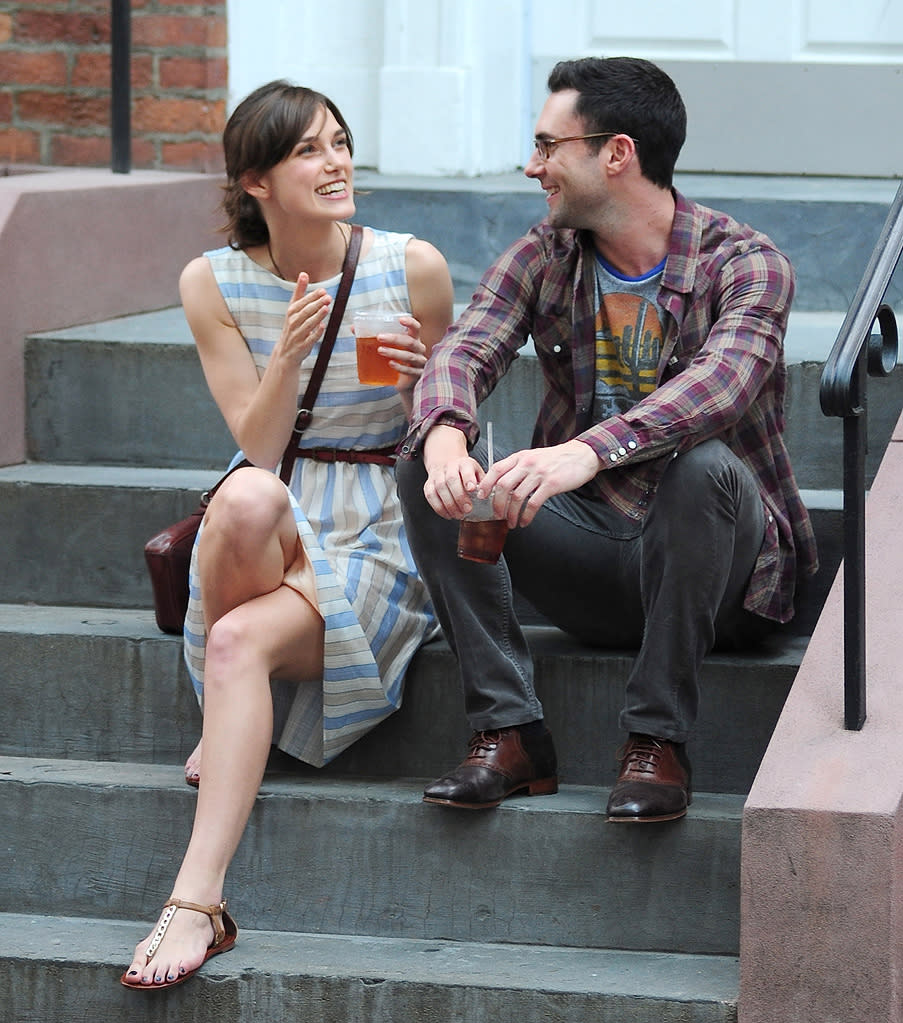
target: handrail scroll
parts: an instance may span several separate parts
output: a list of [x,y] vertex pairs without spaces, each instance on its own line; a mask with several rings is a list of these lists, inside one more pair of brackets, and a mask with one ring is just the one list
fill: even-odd
[[[888,376],[897,364],[898,334],[894,310],[883,301],[903,250],[903,186],[901,182],[870,259],[823,370],[820,388],[820,403],[824,415],[843,418],[843,505],[844,665],[844,720],[847,730],[861,730],[866,718],[865,620],[865,458],[867,442],[867,376]],[[871,333],[876,322],[879,333]]]

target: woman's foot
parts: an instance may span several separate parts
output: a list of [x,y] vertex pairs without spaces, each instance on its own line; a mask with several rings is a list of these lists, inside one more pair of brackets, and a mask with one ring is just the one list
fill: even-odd
[[167,903],[155,929],[136,947],[134,959],[121,978],[123,984],[130,987],[149,988],[170,986],[187,979],[212,955],[230,949],[234,944],[237,932],[234,922],[225,911],[225,904],[205,906],[173,898]]
[[185,766],[185,779],[187,784],[195,788],[199,787],[202,745],[202,739],[197,745],[186,761]]

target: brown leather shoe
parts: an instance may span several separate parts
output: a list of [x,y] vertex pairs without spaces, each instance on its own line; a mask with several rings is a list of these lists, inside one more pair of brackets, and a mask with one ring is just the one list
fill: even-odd
[[691,767],[683,745],[644,735],[631,733],[626,744],[617,752],[621,763],[619,774],[608,801],[607,810],[608,820],[612,822],[653,822],[674,820],[684,816],[691,801]]
[[517,793],[532,795],[554,794],[558,791],[557,759],[551,734],[548,730],[537,736],[522,734],[516,726],[497,730],[474,732],[470,740],[468,755],[456,769],[426,787],[423,798],[425,802],[471,809],[491,808],[499,805],[503,799]]

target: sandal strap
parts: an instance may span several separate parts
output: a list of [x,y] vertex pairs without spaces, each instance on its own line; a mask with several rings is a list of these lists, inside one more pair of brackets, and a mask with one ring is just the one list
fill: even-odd
[[222,942],[225,936],[225,930],[223,922],[223,915],[227,904],[225,898],[220,904],[204,905],[172,897],[164,905],[164,911],[152,940],[145,953],[147,962],[150,962],[164,938],[177,909],[187,909],[207,915],[211,920],[214,931],[214,939],[210,947],[215,948]]

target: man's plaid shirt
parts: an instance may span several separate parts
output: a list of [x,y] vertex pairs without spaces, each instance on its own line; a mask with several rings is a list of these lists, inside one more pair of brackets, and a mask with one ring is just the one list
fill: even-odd
[[783,440],[786,372],[782,345],[795,284],[792,266],[767,237],[721,213],[691,202],[675,191],[676,212],[658,299],[663,312],[664,337],[655,390],[626,412],[594,425],[592,418],[595,353],[594,248],[590,234],[538,225],[508,249],[485,274],[468,308],[435,348],[416,390],[411,431],[401,451],[404,457],[416,456],[429,429],[436,424],[456,425],[474,444],[479,434],[475,410],[503,376],[530,336],[544,374],[545,391],[533,436],[532,446],[550,446],[577,438],[593,447],[603,468],[580,492],[590,499],[605,500],[629,517],[642,520],[669,460],[708,438],[719,437],[745,462],[759,482],[766,515],[766,535],[744,599],[747,610],[782,623],[793,617],[793,596],[797,578],[816,572],[817,558],[812,527],[797,486]]

